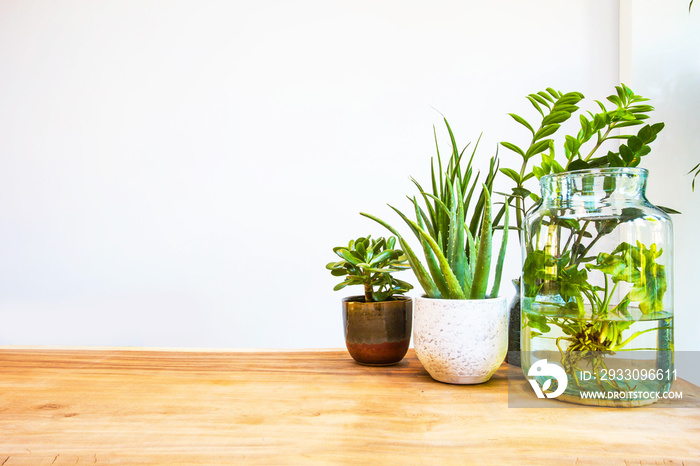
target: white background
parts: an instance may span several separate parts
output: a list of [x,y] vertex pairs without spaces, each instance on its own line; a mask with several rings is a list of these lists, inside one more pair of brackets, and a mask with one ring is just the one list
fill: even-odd
[[[657,107],[656,118],[667,123],[645,165],[650,169],[649,200],[684,211],[676,219],[676,349],[698,351],[697,272],[700,192],[691,193],[688,171],[699,159],[700,10],[688,13],[686,0],[590,1],[384,1],[196,1],[192,0],[4,1],[0,2],[0,345],[114,345],[167,347],[278,348],[344,347],[339,300],[353,291],[332,292],[336,280],[323,267],[333,259],[332,247],[364,234],[384,235],[388,233],[357,213],[364,210],[401,225],[385,203],[407,208],[406,195],[415,193],[408,176],[428,182],[430,157],[434,155],[433,124],[445,151],[450,150],[440,115],[448,117],[461,146],[482,136],[477,165],[484,167],[502,139],[525,144],[526,134],[506,114],[511,111],[534,119],[534,111],[523,96],[549,86],[603,100],[621,79]],[[513,295],[509,280],[518,276],[520,260],[516,236],[512,236],[502,292]],[[502,150],[502,166],[516,167],[517,158]]]

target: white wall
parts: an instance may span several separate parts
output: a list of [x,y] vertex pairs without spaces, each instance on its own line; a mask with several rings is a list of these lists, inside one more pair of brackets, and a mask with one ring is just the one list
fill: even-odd
[[700,251],[697,241],[700,228],[700,184],[696,184],[696,192],[690,190],[691,176],[686,173],[700,161],[700,118],[698,110],[700,106],[700,9],[697,4],[688,12],[688,2],[681,0],[666,2],[655,0],[623,0],[621,12],[621,73],[623,81],[635,89],[642,89],[656,107],[655,118],[666,123],[666,127],[655,144],[654,150],[647,166],[650,170],[648,197],[652,202],[675,208],[683,213],[673,217],[675,234],[675,315],[676,351],[700,351],[697,333],[700,328],[700,317],[697,304]]
[[[506,113],[529,113],[525,94],[551,86],[563,91],[578,90],[593,98],[605,98],[618,82],[618,4],[609,0],[543,1],[257,1],[5,1],[0,4],[0,344],[189,346],[196,347],[343,347],[339,302],[344,292],[331,292],[336,281],[323,267],[333,259],[331,248],[363,233],[387,234],[357,212],[369,211],[399,223],[385,203],[406,206],[405,195],[414,193],[409,174],[426,181],[433,149],[432,124],[447,149],[440,113],[448,117],[462,144],[483,134],[480,165],[495,151],[498,141],[524,137]],[[678,196],[663,201],[688,212],[683,218],[697,226],[698,216],[685,202],[698,202],[682,172],[694,156],[688,143],[663,152],[686,157],[684,164],[662,174],[678,186]],[[636,69],[632,89],[652,97],[669,124],[679,108]],[[677,314],[697,327],[698,317],[691,315],[691,296],[677,288]],[[644,7],[682,10],[676,16],[687,21],[685,3],[657,0]],[[519,254],[513,237],[507,276],[517,277]],[[698,121],[691,123],[667,131],[670,136],[691,134]],[[678,331],[678,345],[697,345],[690,332]],[[692,261],[679,260],[677,278],[691,273]],[[503,152],[503,167],[516,162]],[[679,239],[690,238],[680,227]],[[680,255],[691,251],[679,245]]]

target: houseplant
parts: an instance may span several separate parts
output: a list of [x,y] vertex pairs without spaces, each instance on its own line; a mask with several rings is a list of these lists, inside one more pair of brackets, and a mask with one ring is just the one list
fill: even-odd
[[[588,116],[579,114],[580,130],[576,135],[565,135],[563,158],[557,156],[553,137],[567,120],[579,110],[579,104],[584,98],[583,94],[576,92],[562,93],[551,88],[528,95],[527,99],[541,116],[540,124],[531,124],[519,115],[509,114],[513,119],[528,130],[531,139],[525,150],[510,142],[501,142],[503,146],[518,155],[521,161],[520,166],[513,168],[503,168],[499,170],[516,184],[511,190],[514,201],[517,230],[522,232],[524,214],[540,201],[540,196],[528,189],[528,181],[534,178],[538,180],[549,173],[560,173],[583,169],[626,166],[636,166],[642,157],[650,152],[649,145],[663,127],[663,123],[645,126],[637,135],[618,135],[617,131],[626,127],[641,125],[653,108],[643,103],[649,100],[635,94],[626,85],[616,86],[616,93],[606,99],[616,106],[610,111],[599,101],[595,101],[601,111],[597,113],[588,112]],[[509,331],[509,343],[508,362],[520,366],[520,326],[511,325]],[[605,155],[594,157],[599,149],[617,138],[625,140],[616,152],[610,151]],[[520,289],[510,309],[512,324],[519,320],[520,312]],[[580,151],[588,144],[592,146],[590,152],[584,154]],[[541,155],[541,165],[536,164],[537,155]]]
[[[672,227],[668,211],[651,205],[644,196],[647,171],[637,168],[664,124],[643,125],[653,108],[623,84],[607,100],[616,106],[610,110],[599,101],[600,112],[579,116],[580,129],[576,135],[565,135],[564,158],[561,163],[555,158],[555,145],[552,137],[577,109],[583,97],[580,93],[562,94],[551,89],[527,97],[542,117],[538,129],[519,116],[510,115],[532,134],[530,145],[525,151],[511,143],[501,143],[522,157],[521,171],[502,169],[515,183],[516,224],[522,233],[523,266],[522,285],[522,366],[526,374],[537,359],[554,359],[564,367],[568,377],[567,389],[561,399],[580,403],[628,406],[642,403],[636,397],[643,391],[663,392],[670,388],[669,377],[673,370],[672,284]],[[638,370],[661,369],[666,376],[652,380],[611,380],[604,375],[615,369],[629,369],[636,364]],[[582,392],[616,393],[614,400],[582,399]],[[540,180],[542,197],[528,191],[523,184],[533,176]],[[641,125],[636,134],[616,135],[614,130]],[[619,356],[648,350],[650,355],[636,357],[637,362]],[[600,156],[597,151],[613,140],[623,141],[612,145],[606,155]],[[537,202],[536,208],[525,216],[527,199]],[[541,153],[542,163],[528,168],[531,160]]]
[[405,356],[410,342],[412,318],[412,300],[402,294],[412,289],[412,285],[393,277],[392,273],[408,269],[405,256],[401,250],[395,249],[396,241],[395,237],[372,239],[369,235],[349,241],[348,245],[333,248],[334,253],[340,257],[340,261],[328,263],[326,267],[335,277],[345,277],[343,281],[334,287],[335,292],[351,285],[363,285],[364,295],[347,297],[342,300],[343,319],[346,344],[349,353],[357,362],[367,365],[388,365],[397,363]]
[[[418,358],[432,377],[442,382],[466,384],[486,382],[503,361],[506,352],[507,336],[507,307],[505,298],[498,296],[503,262],[507,243],[508,211],[505,205],[494,219],[492,199],[492,188],[498,165],[497,157],[491,158],[488,173],[483,183],[479,183],[479,174],[474,172],[472,164],[477,147],[462,170],[465,149],[460,152],[449,124],[445,121],[452,145],[451,155],[444,172],[438,147],[437,164],[431,159],[431,192],[427,191],[413,178],[425,210],[414,196],[412,200],[415,222],[396,208],[391,207],[404,221],[420,243],[426,260],[427,270],[401,233],[386,222],[370,214],[362,213],[385,227],[397,236],[409,263],[426,295],[415,299],[414,334],[414,345]],[[504,218],[503,237],[496,262],[494,281],[490,293],[487,288],[492,264],[493,235],[500,218]]]

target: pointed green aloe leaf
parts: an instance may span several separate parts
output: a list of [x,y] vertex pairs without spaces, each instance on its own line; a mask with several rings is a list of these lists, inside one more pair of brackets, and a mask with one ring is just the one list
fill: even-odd
[[471,177],[473,168],[472,167],[474,158],[483,134],[480,134],[479,138],[478,138],[473,150],[469,160],[465,171],[467,175],[465,179],[461,180],[462,188],[463,191],[466,191],[468,183],[468,181]]
[[[404,215],[397,209],[392,207],[411,228],[415,232],[419,235],[421,239],[426,241],[430,249],[437,259],[440,273],[433,275],[432,283],[435,285],[436,281],[445,280],[446,284],[447,293],[443,294],[443,297],[451,299],[466,299],[457,279],[454,274],[447,259],[440,248],[437,241],[415,222]],[[371,218],[367,214],[361,214]]]
[[[453,178],[454,176],[457,168],[460,165],[461,155],[458,150],[455,138],[450,126],[445,118],[444,121],[448,131],[453,150],[452,156],[448,170],[452,172]],[[450,183],[450,186],[454,179],[450,179],[448,180]],[[449,185],[446,187],[449,189]]]
[[481,299],[485,298],[490,269],[492,240],[491,200],[487,186],[483,184],[484,204],[483,217],[479,242],[479,248],[471,293],[471,299]]
[[[436,130],[435,126],[433,126],[434,135],[434,139],[436,147],[436,151],[438,163],[438,170],[440,178],[440,184],[442,184],[442,172],[441,159],[439,147]],[[437,180],[435,176],[434,163],[433,159],[431,157],[431,166],[432,186],[434,195],[438,195],[437,186]]]
[[448,230],[449,220],[449,209],[447,206],[439,197],[426,193],[429,198],[433,199],[436,211],[436,221],[434,224],[434,230],[430,233],[435,233],[438,239],[438,244],[443,245],[443,239],[440,235]]
[[[448,286],[443,276],[438,260],[430,246],[413,225],[412,221],[397,209],[392,206],[390,206],[409,226],[420,242],[423,249],[426,260],[433,282],[442,296],[447,296],[451,293]],[[422,224],[422,220],[418,214],[418,223],[421,229],[426,227]],[[414,198],[414,205],[417,209],[417,203]]]
[[451,268],[458,280],[461,287],[466,296],[465,284],[466,282],[465,272],[466,264],[466,256],[464,248],[464,232],[465,228],[464,221],[464,212],[461,197],[462,190],[459,179],[455,179],[452,188],[452,205],[450,211],[450,223],[448,243],[448,256]]
[[441,298],[442,296],[432,279],[418,258],[408,244],[402,237],[397,230],[384,221],[376,217],[366,213],[360,213],[361,215],[373,220],[386,228],[394,234],[398,239],[402,249],[406,255],[408,262],[427,296],[431,298]]
[[503,205],[496,214],[493,219],[493,224],[494,226],[498,225],[505,213],[506,208],[510,207],[509,203],[512,197],[507,194],[503,193],[496,193],[506,196],[509,200],[505,203]]
[[[433,195],[440,196],[441,192],[437,190],[442,187],[443,183],[443,173],[441,157],[438,144],[436,131],[434,126],[434,134],[436,146],[436,150],[438,165],[439,183],[438,185],[434,174],[433,167],[432,158],[431,161],[431,173],[433,176],[432,182],[433,186]],[[437,206],[435,206],[435,210],[437,211]]]
[[[480,224],[483,225],[483,211],[486,200],[483,189],[479,197],[474,210],[470,226],[470,230],[475,237],[478,236],[480,229]],[[493,182],[498,171],[498,166],[499,164],[495,156],[490,158],[489,171],[484,182],[487,190],[492,189]]]
[[467,212],[469,211],[469,207],[471,203],[471,199],[472,199],[475,188],[478,184],[478,180],[480,175],[478,172],[471,186],[464,202],[464,211]]
[[465,294],[471,296],[471,290],[473,283],[474,269],[476,264],[476,260],[478,248],[477,242],[469,230],[465,225],[465,234],[467,238],[467,263],[465,269]]
[[505,209],[502,241],[496,265],[493,287],[489,296],[492,298],[498,297],[504,260],[506,252],[509,233],[509,202],[507,201],[505,205]]
[[466,299],[466,298],[455,275],[451,270],[449,262],[441,250],[437,242],[421,228],[414,222],[406,218],[407,221],[418,231],[422,238],[426,240],[437,258],[440,266],[440,269],[449,289],[449,294],[445,298],[454,299]]
[[445,215],[449,217],[450,213],[450,209],[447,206],[442,200],[437,197],[427,193],[425,195],[429,198],[434,200],[436,203],[437,207],[439,207],[439,211],[443,213]]
[[419,205],[418,207],[417,215],[421,218],[423,222],[422,227],[424,223],[425,224],[430,235],[434,237],[434,230],[432,226],[432,223],[430,219]]
[[422,196],[423,196],[427,206],[431,221],[433,224],[435,221],[435,213],[433,208],[428,201],[428,199],[426,195],[427,193],[423,188],[419,182],[412,177],[411,176],[411,180],[418,189]]
[[[435,231],[433,227],[434,221],[431,219],[435,217],[429,217],[422,208],[419,207],[419,212],[422,219],[426,226],[425,227],[431,236],[434,236]],[[432,196],[427,193],[423,193],[423,196],[428,207],[432,212],[432,208],[428,202],[429,196]],[[414,203],[415,197],[405,196],[411,203]]]

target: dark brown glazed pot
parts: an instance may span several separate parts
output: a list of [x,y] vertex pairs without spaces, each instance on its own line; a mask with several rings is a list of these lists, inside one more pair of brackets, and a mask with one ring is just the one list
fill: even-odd
[[395,364],[402,360],[408,349],[410,341],[412,328],[412,299],[404,296],[395,297],[390,301],[365,303],[364,296],[353,296],[342,299],[344,331],[347,349],[355,361],[364,365],[382,366]]

